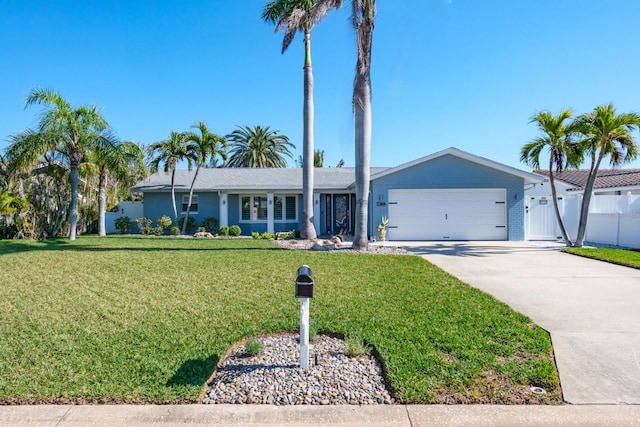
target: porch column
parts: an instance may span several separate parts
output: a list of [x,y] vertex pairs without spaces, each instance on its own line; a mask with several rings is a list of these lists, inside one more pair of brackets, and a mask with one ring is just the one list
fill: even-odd
[[228,197],[227,193],[219,193],[219,227],[228,226]]
[[272,193],[267,193],[267,232],[273,234],[274,232],[274,194]]
[[320,194],[316,193],[314,193],[313,215],[313,221],[316,232],[318,236],[323,233],[320,230]]

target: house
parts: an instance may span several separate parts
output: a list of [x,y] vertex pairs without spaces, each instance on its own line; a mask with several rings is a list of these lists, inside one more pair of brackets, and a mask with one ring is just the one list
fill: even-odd
[[[388,240],[525,240],[524,187],[543,182],[542,177],[454,148],[449,148],[428,156],[392,168],[370,168],[369,220],[369,236],[376,237],[376,226],[384,215],[389,218]],[[302,168],[266,169],[237,168],[201,169],[194,190],[191,214],[198,224],[206,217],[218,218],[220,226],[238,224],[244,234],[285,231],[299,228],[300,215],[302,208]],[[326,168],[314,170],[314,224],[319,234],[353,233],[355,217],[355,181],[353,168]],[[144,216],[155,219],[163,215],[172,216],[170,175],[159,171],[135,186],[132,190],[144,193]],[[175,180],[176,202],[182,217],[187,209],[188,193],[194,171],[177,170]]]

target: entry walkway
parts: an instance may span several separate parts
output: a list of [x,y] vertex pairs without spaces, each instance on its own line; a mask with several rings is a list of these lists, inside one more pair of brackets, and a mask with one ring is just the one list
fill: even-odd
[[563,253],[553,248],[538,246],[522,242],[392,242],[416,253],[463,281],[494,296],[530,318],[539,325],[550,332],[565,402],[576,404],[640,404],[640,270],[633,269]]

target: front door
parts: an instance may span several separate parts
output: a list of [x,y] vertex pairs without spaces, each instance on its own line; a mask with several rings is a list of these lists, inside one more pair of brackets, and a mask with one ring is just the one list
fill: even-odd
[[350,198],[348,194],[333,195],[333,232],[336,234],[349,234],[351,229],[350,212]]

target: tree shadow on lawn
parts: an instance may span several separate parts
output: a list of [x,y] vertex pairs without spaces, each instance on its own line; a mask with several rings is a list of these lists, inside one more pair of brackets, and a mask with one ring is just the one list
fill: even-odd
[[191,359],[184,362],[166,383],[166,386],[170,387],[181,386],[190,386],[194,385],[198,386],[205,385],[218,363],[220,358],[216,353],[204,359]]
[[245,248],[213,247],[201,248],[203,247],[180,247],[167,247],[160,244],[152,246],[139,247],[133,246],[117,246],[109,247],[90,245],[77,245],[73,244],[67,240],[47,240],[35,242],[31,244],[24,244],[9,242],[5,244],[0,244],[0,256],[17,253],[49,251],[92,252],[119,252],[123,251],[140,252],[170,251],[174,252],[189,251],[199,252],[204,251],[245,251],[249,250],[270,251],[280,251],[285,250],[275,246],[273,247],[253,248],[249,247]]

